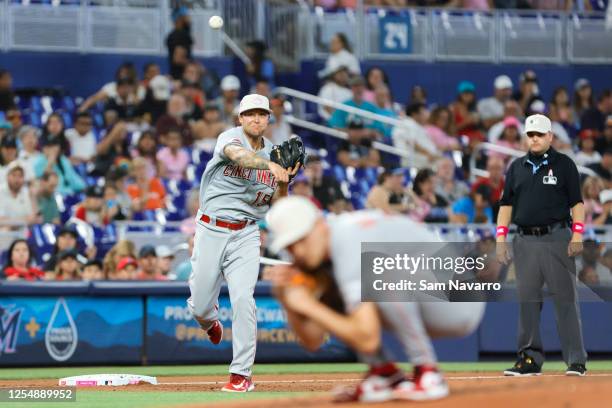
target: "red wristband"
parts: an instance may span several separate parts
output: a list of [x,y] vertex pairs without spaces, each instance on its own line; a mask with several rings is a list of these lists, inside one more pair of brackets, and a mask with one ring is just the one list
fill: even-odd
[[504,226],[498,226],[496,230],[496,237],[502,236],[506,237],[508,233],[509,230],[508,227]]
[[580,234],[583,234],[585,229],[585,228],[583,223],[575,222],[572,225],[572,232]]

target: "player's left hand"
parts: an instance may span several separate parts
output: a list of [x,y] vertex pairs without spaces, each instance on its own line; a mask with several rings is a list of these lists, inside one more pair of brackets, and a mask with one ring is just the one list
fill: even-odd
[[570,257],[574,257],[582,253],[583,249],[582,235],[578,234],[573,234],[570,242],[568,245],[568,256]]

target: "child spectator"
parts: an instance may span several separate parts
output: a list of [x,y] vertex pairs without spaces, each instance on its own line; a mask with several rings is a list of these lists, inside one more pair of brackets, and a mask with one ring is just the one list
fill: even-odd
[[96,153],[96,146],[97,142],[92,130],[93,128],[93,121],[91,115],[86,112],[82,112],[76,115],[74,128],[66,130],[65,134],[70,146],[70,160],[75,165],[88,162],[93,158]]
[[56,190],[58,182],[58,176],[53,172],[47,171],[43,173],[40,179],[39,187],[37,195],[37,202],[42,224],[43,223],[47,223],[60,224],[60,212],[57,203],[56,196]]
[[7,251],[7,260],[3,270],[4,275],[7,280],[19,280],[21,279],[29,281],[40,280],[44,277],[44,272],[33,265],[34,256],[26,240],[22,239],[14,240]]
[[138,263],[134,258],[130,257],[122,257],[118,262],[116,268],[111,271],[108,276],[108,280],[134,280],[136,279]]
[[74,217],[78,219],[86,222],[91,225],[99,226],[108,223],[110,220],[103,210],[103,188],[99,186],[91,186],[86,189],[85,196],[86,196],[84,201],[76,206]]
[[103,198],[103,207],[102,211],[104,215],[104,219],[109,222],[126,220],[130,218],[130,201],[129,196],[123,197],[119,192],[115,184],[111,182],[107,182],[104,187]]
[[127,192],[132,200],[132,207],[133,211],[155,210],[165,208],[164,198],[166,194],[165,189],[160,179],[156,177],[152,178],[148,177],[147,170],[147,163],[145,159],[141,157],[137,157],[133,161],[132,171],[133,175],[133,182],[127,185]]
[[43,129],[41,139],[41,143],[44,147],[49,141],[58,141],[61,148],[61,154],[69,157],[70,151],[70,146],[67,139],[65,135],[65,126],[64,121],[62,117],[59,113],[53,113],[48,117]]
[[446,107],[442,106],[434,109],[431,113],[428,123],[425,127],[427,133],[436,146],[439,151],[444,152],[456,150],[460,150],[461,147],[458,141],[454,136],[453,123],[450,110]]
[[185,171],[190,162],[189,154],[182,147],[181,135],[179,129],[173,128],[175,129],[169,129],[166,135],[165,140],[166,147],[164,147],[158,151],[156,157],[158,165],[160,177],[172,180],[183,180],[185,177]]
[[81,273],[81,279],[84,281],[105,280],[102,263],[100,260],[95,259],[93,260],[89,260],[83,267]]
[[[136,144],[136,148],[132,150],[131,155],[133,158],[140,157],[145,159],[147,163],[147,176],[151,178],[156,176],[158,167],[157,158],[157,141],[153,132],[151,131],[145,131],[141,133]],[[161,142],[166,144],[165,135]]]
[[59,138],[46,139],[43,148],[43,155],[38,158],[34,167],[36,177],[40,177],[47,171],[54,171],[58,176],[58,192],[64,195],[70,195],[81,191],[85,188],[85,184],[81,177],[77,174],[69,160],[62,152]]
[[601,162],[602,158],[601,154],[595,150],[596,140],[596,131],[589,129],[584,129],[579,133],[579,137],[578,144],[579,152],[575,156],[575,161],[577,165],[587,166],[593,164]]
[[[78,239],[79,235],[74,224],[65,224],[58,232],[56,236],[56,241],[54,247],[53,252],[45,264],[44,267],[45,272],[52,272],[54,271],[58,261],[58,254],[63,251],[72,250],[78,250]],[[86,258],[79,254],[79,261],[86,262],[87,258]],[[89,251],[92,259],[95,255],[93,250]]]
[[58,255],[58,261],[55,269],[53,275],[49,276],[49,280],[66,281],[80,280],[81,278],[80,274],[81,266],[78,260],[78,253],[74,248],[60,252]]

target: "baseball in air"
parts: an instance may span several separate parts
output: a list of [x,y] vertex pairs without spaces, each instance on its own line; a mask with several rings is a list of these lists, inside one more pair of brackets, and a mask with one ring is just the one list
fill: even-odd
[[222,17],[218,16],[214,15],[216,16],[212,16],[209,20],[209,26],[213,29],[220,29],[223,25],[224,23]]

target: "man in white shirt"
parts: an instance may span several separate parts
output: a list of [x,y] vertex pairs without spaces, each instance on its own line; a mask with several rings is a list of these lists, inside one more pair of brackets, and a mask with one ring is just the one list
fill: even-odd
[[[334,102],[341,103],[352,98],[352,93],[348,86],[349,77],[347,68],[343,65],[332,67],[328,74],[326,82],[320,90],[318,96],[325,99],[328,99]],[[322,105],[318,105],[318,115],[326,121],[330,119],[334,111],[334,108]]]
[[504,103],[511,98],[512,94],[513,86],[512,80],[507,75],[501,75],[496,78],[494,82],[494,95],[490,97],[480,100],[477,105],[477,110],[482,120],[484,126],[487,130],[494,124],[500,121],[504,118]]
[[8,166],[6,186],[0,187],[0,197],[3,197],[0,201],[0,221],[4,221],[8,220],[16,222],[24,222],[28,224],[34,224],[41,221],[37,213],[38,211],[34,200],[31,199],[31,195],[29,189],[25,184],[25,173],[22,166],[19,162],[15,161]]
[[394,146],[406,152],[413,152],[413,159],[402,158],[402,167],[415,167],[419,168],[426,167],[438,159],[440,155],[434,143],[430,138],[424,127],[428,119],[429,113],[425,105],[421,103],[415,103],[406,107],[406,116],[402,121],[404,126],[395,126],[392,131],[392,138]]
[[75,122],[74,127],[66,130],[65,135],[70,145],[70,161],[75,165],[90,161],[96,153],[96,139],[92,131],[93,123],[91,116],[88,112],[82,112],[77,115]]

